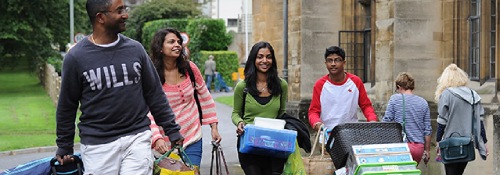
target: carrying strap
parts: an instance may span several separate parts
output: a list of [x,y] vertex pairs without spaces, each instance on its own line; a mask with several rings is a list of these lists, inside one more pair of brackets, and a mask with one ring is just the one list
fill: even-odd
[[194,167],[188,156],[185,152],[183,147],[177,145],[168,151],[159,158],[156,161],[155,159],[155,164],[158,164],[159,162],[167,157],[176,149],[178,150],[179,156],[184,164],[190,168],[194,168]]
[[400,94],[402,95],[402,99],[403,109],[402,114],[403,118],[402,129],[406,136],[406,138],[409,142],[409,138],[408,136],[405,128],[406,122],[406,111],[405,98],[404,94]]
[[471,126],[472,124],[471,129],[471,135],[472,133],[471,138],[473,135],[474,139],[474,142],[477,146],[478,144],[477,140],[478,141],[476,133],[474,128],[474,124],[476,120],[475,119],[475,109],[474,105],[475,101],[474,93],[473,93],[472,89],[470,89],[472,97],[472,101],[471,105],[472,109],[472,117],[471,117],[472,119]]
[[214,174],[213,173],[214,161],[214,155],[215,157],[216,175],[222,175],[222,168],[221,166],[222,162],[224,163],[226,174],[229,175],[229,172],[227,164],[225,159],[224,154],[220,145],[220,144],[212,142],[213,147],[212,152],[211,164],[210,171],[210,175]]
[[200,125],[202,125],[202,110],[200,102],[198,97],[198,93],[196,87],[196,83],[194,74],[189,64],[187,67],[187,71],[189,75],[190,79],[191,82],[194,90],[194,93],[193,93],[198,109],[199,115]]
[[248,92],[248,88],[245,87],[243,91],[243,98],[242,103],[243,101],[242,106],[241,113],[241,117],[244,121],[245,107],[246,97]]
[[309,157],[312,157],[316,147],[317,143],[319,143],[319,140],[320,134],[322,138],[323,136],[323,143],[321,143],[321,155],[320,160],[323,159],[324,155],[325,144],[324,142],[326,141],[325,134],[322,134],[320,133],[322,129],[325,133],[326,131],[325,127],[324,129],[324,124],[321,124],[321,125],[318,130],[316,135],[314,143],[310,154]]

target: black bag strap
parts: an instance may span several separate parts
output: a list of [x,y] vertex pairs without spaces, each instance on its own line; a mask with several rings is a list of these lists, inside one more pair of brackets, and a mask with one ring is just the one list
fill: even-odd
[[475,101],[474,93],[473,93],[472,89],[470,89],[472,97],[472,101],[471,105],[472,109],[472,115],[471,119],[472,117],[471,128],[471,138],[474,137],[474,142],[477,146],[478,144],[478,142],[477,135],[474,128],[474,124],[476,120],[474,119],[476,118],[475,115],[475,109],[474,105]]
[[241,114],[241,118],[244,119],[245,109],[246,95],[247,97],[248,92],[248,88],[245,87],[243,91],[243,98],[242,103],[243,101],[242,105]]
[[196,87],[196,83],[194,74],[189,64],[187,67],[187,71],[189,75],[194,91],[194,97],[198,108],[200,123],[201,126],[202,124],[202,110],[200,102],[198,97],[198,93]]

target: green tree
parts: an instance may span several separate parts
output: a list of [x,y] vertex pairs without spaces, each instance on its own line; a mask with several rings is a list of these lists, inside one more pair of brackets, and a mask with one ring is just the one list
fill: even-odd
[[[23,59],[27,60],[31,67],[41,61],[45,61],[48,57],[59,56],[57,51],[64,47],[69,41],[69,4],[67,0],[38,0],[34,1],[16,0],[7,0],[0,2],[0,11],[3,13],[0,16],[0,42],[0,66],[14,67]],[[80,16],[75,18],[76,29],[83,30],[90,28],[82,22],[77,22],[76,19],[81,19],[81,12],[84,12],[85,0],[75,0],[75,16],[80,13]]]
[[177,18],[177,19],[197,17],[197,16],[201,15],[199,4],[191,0],[152,0],[134,8],[130,13],[129,18],[127,24],[127,29],[124,34],[138,41],[142,41],[142,29],[145,22],[161,19],[172,19]]

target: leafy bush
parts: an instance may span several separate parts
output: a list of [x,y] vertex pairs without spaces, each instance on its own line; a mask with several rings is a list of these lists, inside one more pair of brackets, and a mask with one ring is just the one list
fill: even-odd
[[205,68],[204,64],[206,60],[207,60],[209,55],[213,55],[214,56],[214,60],[216,63],[216,71],[220,73],[222,76],[227,85],[233,87],[233,81],[231,77],[231,76],[233,72],[237,72],[239,67],[239,60],[236,52],[232,51],[201,51],[199,55],[200,55],[200,59],[199,60],[201,64],[197,64],[200,69],[201,72],[204,73]]
[[[133,8],[133,9],[130,13],[129,18],[127,24],[127,30],[123,34],[138,41],[142,41],[143,32],[142,30],[145,23],[150,21],[162,19],[175,19],[192,18],[197,17],[201,15],[200,4],[194,1],[188,0],[151,0]],[[147,45],[150,43],[143,43],[143,45]]]
[[205,63],[201,60],[200,53],[203,50],[208,51],[227,50],[228,46],[232,41],[232,36],[226,32],[226,27],[224,21],[221,19],[217,19],[200,18],[196,19],[190,20],[186,30],[190,38],[189,49],[191,54],[190,59],[198,65]]
[[52,56],[47,59],[47,63],[52,65],[55,69],[56,72],[60,75],[61,75],[62,65],[63,61],[62,56]]
[[150,49],[151,41],[155,33],[159,30],[165,28],[174,28],[182,32],[185,32],[188,24],[188,19],[163,19],[159,20],[156,20],[145,23],[143,28],[142,31],[143,31],[142,36],[142,43],[146,50],[149,51]]

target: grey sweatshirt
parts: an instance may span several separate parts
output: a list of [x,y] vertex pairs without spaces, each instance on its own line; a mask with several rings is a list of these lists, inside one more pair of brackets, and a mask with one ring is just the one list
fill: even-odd
[[149,57],[140,43],[120,34],[118,43],[110,47],[101,47],[92,43],[86,38],[73,47],[65,57],[63,64],[61,89],[56,113],[57,129],[57,137],[56,142],[58,146],[57,155],[67,155],[73,153],[73,143],[75,132],[76,113],[79,107],[81,114],[78,125],[81,143],[91,145],[109,143],[121,137],[138,133],[149,130],[150,121],[147,115],[150,110],[157,124],[163,127],[167,136],[172,140],[177,140],[182,137],[179,132],[180,126],[175,123],[175,116],[162,89],[159,77]]
[[[475,147],[478,149],[482,159],[486,160],[486,148],[483,140],[480,135],[481,131],[480,123],[483,118],[484,114],[484,109],[480,103],[481,97],[473,89],[471,94],[471,88],[463,86],[459,87],[455,87],[447,88],[441,95],[439,99],[438,106],[438,111],[439,115],[437,121],[440,125],[446,125],[443,138],[449,138],[454,132],[453,136],[471,136],[473,128],[475,131]],[[472,113],[472,105],[475,110],[475,116],[471,119]],[[474,124],[474,128],[471,127],[471,123],[473,119],[475,120]],[[474,95],[474,101],[472,100]]]

